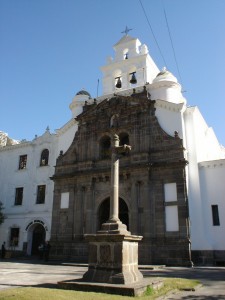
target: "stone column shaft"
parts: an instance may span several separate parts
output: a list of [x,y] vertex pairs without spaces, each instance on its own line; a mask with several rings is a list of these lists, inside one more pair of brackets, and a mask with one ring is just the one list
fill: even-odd
[[118,221],[119,219],[119,161],[117,153],[116,148],[119,147],[119,137],[116,135],[114,135],[112,141],[113,143],[112,148],[111,167],[111,187],[110,206],[110,221]]

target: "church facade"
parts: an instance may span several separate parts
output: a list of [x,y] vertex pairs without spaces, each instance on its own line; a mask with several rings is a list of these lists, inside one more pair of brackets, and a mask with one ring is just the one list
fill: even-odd
[[[53,177],[55,188],[53,205],[52,234],[51,240],[57,257],[58,253],[69,253],[75,259],[81,259],[81,252],[86,260],[86,244],[84,238],[85,234],[95,233],[99,229],[101,224],[109,220],[109,201],[111,189],[111,140],[113,135],[118,134],[120,141],[120,145],[131,145],[132,149],[129,155],[124,153],[120,158],[119,187],[120,207],[119,211],[121,220],[134,235],[140,235],[145,237],[139,246],[140,262],[173,265],[190,265],[188,211],[185,171],[187,162],[185,158],[182,141],[175,132],[173,138],[162,130],[155,116],[154,101],[150,100],[148,92],[145,88],[141,93],[134,93],[130,96],[118,96],[85,106],[82,114],[77,117],[79,125],[74,141],[66,153],[58,158],[55,173]],[[67,196],[67,207],[62,207],[61,197],[65,200]],[[77,256],[77,243],[81,248]]]
[[[2,144],[0,151],[1,200],[4,205],[7,218],[1,226],[1,241],[6,241],[10,246],[16,234],[15,250],[23,251],[29,255],[36,252],[38,242],[43,238],[52,240],[52,258],[79,261],[87,261],[88,249],[84,234],[94,234],[109,217],[111,169],[111,141],[113,134],[118,134],[121,145],[131,145],[131,152],[120,156],[119,181],[119,217],[132,234],[144,236],[139,245],[139,262],[147,264],[190,265],[191,261],[202,264],[225,263],[225,241],[223,234],[225,227],[225,187],[221,179],[225,174],[225,151],[218,141],[212,129],[208,127],[197,107],[189,107],[181,91],[181,87],[176,78],[166,69],[159,71],[149,53],[147,46],[141,44],[139,40],[125,34],[114,46],[115,58],[107,57],[107,63],[102,68],[103,77],[102,81],[103,95],[93,100],[86,91],[79,91],[70,105],[73,118],[54,135],[47,130],[42,137],[37,137],[31,142]],[[15,166],[18,159],[20,163],[23,155],[27,155],[24,169],[18,171]],[[37,200],[43,186],[44,204]],[[5,174],[7,162],[12,164]],[[43,162],[48,157],[47,164]]]

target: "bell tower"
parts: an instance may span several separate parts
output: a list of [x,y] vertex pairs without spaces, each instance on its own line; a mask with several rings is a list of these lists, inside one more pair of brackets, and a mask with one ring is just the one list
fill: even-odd
[[146,45],[141,43],[137,38],[134,38],[127,34],[128,32],[126,27],[125,34],[113,47],[115,54],[115,58],[109,57],[107,59],[107,64],[101,68],[103,75],[103,95],[111,94],[116,92],[134,88],[140,86],[146,85],[146,82],[151,83],[156,76],[159,72],[159,70],[150,56]]

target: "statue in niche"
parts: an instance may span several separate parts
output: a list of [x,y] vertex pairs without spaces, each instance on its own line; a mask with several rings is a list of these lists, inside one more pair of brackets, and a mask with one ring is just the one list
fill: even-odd
[[119,124],[119,116],[120,115],[116,114],[112,116],[110,120],[110,128],[118,128]]

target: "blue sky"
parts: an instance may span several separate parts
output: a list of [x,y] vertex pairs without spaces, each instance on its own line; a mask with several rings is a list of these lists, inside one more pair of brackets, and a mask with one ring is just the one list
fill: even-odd
[[[159,51],[140,4],[139,0],[0,0],[0,130],[7,132],[11,138],[32,140],[36,134],[41,136],[48,125],[52,132],[67,122],[71,117],[69,106],[76,92],[84,88],[95,98],[97,93],[97,80],[102,78],[100,67],[105,64],[107,55],[113,56],[113,46],[121,37],[126,25],[133,29],[129,34],[140,39],[141,42],[147,44],[152,57],[160,69],[165,65]],[[198,106],[206,121],[214,130],[220,142],[225,146],[225,123],[224,119],[225,111],[225,54],[225,16],[225,0],[141,0],[169,70],[182,82],[185,97],[190,106]],[[179,78],[168,33],[163,8],[165,8],[181,77]]]

